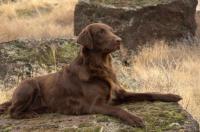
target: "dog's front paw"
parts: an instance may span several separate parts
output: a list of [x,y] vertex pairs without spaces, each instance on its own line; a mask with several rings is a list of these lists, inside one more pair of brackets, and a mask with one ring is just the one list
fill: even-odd
[[128,124],[134,127],[141,127],[141,128],[145,127],[145,123],[144,122],[140,117],[134,116],[130,116],[129,118],[128,116],[127,122]]

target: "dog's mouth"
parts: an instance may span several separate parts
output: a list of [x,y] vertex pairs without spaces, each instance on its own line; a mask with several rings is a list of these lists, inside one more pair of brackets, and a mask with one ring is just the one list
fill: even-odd
[[116,44],[116,49],[120,49],[120,44]]
[[115,52],[116,50],[120,50],[121,44],[119,43],[111,43],[109,47],[108,47],[103,50],[107,53]]
[[122,44],[118,43],[115,43],[114,46],[114,50],[119,50],[120,49],[120,45]]

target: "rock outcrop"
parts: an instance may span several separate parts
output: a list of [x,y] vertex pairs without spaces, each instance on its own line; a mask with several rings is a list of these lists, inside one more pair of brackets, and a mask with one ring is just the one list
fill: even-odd
[[119,120],[114,118],[102,115],[91,115],[75,116],[71,116],[56,114],[47,114],[41,115],[37,118],[20,120],[15,120],[11,119],[6,115],[2,115],[0,118],[0,131],[38,131],[45,131],[52,132],[56,131],[73,132],[149,132],[153,131],[158,132],[158,131],[167,132],[199,132],[199,126],[197,122],[185,111],[176,103],[170,103],[156,102],[152,103],[148,102],[144,102],[140,103],[137,103],[120,106],[122,107],[130,112],[134,112],[138,115],[144,118],[146,126],[147,127],[142,129],[140,128],[136,128],[126,125]]
[[9,89],[18,84],[20,80],[26,79],[28,77],[38,76],[38,75],[47,73],[59,70],[61,68],[72,60],[77,54],[78,50],[78,46],[73,39],[46,39],[44,40],[15,40],[3,43],[0,43],[0,90],[5,89]]
[[[0,132],[19,131],[44,131],[53,132],[57,131],[74,132],[143,132],[158,131],[175,132],[179,131],[190,132],[199,132],[199,127],[198,123],[194,120],[190,114],[183,109],[180,105],[176,103],[153,102],[142,102],[138,103],[122,105],[123,108],[131,112],[134,112],[138,115],[144,118],[146,126],[144,129],[136,128],[126,125],[122,121],[106,116],[98,115],[71,116],[56,114],[47,114],[41,115],[37,118],[20,120],[16,120],[10,119],[9,115],[0,115]],[[43,74],[45,70],[47,74],[47,72],[59,70],[64,64],[68,63],[76,56],[78,51],[78,47],[73,40],[69,39],[54,39],[52,40],[19,40],[11,41],[6,43],[0,44],[0,90],[7,88],[12,87],[18,84],[19,80],[25,79],[30,76],[37,76]]]
[[172,40],[176,40],[185,37],[189,35],[194,36],[196,28],[195,15],[196,8],[198,0],[80,0],[76,6],[75,13],[75,21],[74,27],[75,35],[79,34],[82,28],[91,23],[96,22],[103,22],[113,27],[117,32],[123,39],[125,46],[131,48],[135,49],[139,45],[144,44],[147,42],[158,39]]

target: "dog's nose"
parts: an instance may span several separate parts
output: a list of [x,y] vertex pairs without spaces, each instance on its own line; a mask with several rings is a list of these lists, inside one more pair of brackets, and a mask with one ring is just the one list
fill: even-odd
[[121,38],[117,38],[116,41],[117,43],[121,43],[122,39]]

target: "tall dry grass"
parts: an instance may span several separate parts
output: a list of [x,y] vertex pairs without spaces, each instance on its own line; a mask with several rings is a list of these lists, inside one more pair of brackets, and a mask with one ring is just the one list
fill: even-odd
[[69,37],[73,36],[73,22],[74,6],[77,1],[78,0],[18,0],[17,2],[13,2],[3,3],[0,6],[0,42],[5,41],[7,41],[20,38],[27,38],[31,39],[36,38],[48,38],[65,37]]
[[139,53],[133,58],[133,62],[132,67],[125,67],[120,64],[116,65],[118,70],[120,70],[119,78],[121,82],[125,87],[129,87],[129,89],[135,92],[154,92],[169,93],[173,93],[181,95],[184,99],[179,103],[187,110],[200,122],[200,61],[200,42],[193,42],[189,44],[184,42],[180,42],[175,46],[168,46],[165,42],[161,41],[162,42],[156,42],[153,46],[149,46],[143,47]]

